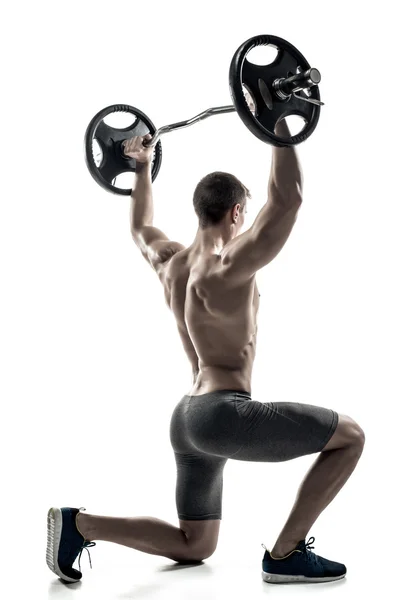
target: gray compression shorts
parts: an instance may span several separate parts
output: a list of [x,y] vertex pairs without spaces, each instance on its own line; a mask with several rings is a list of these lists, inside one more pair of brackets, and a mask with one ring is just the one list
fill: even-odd
[[228,459],[257,462],[282,462],[322,451],[332,436],[338,424],[338,413],[330,409],[307,404],[280,402],[261,403],[253,400],[247,392],[222,390],[198,396],[184,396],[174,409],[170,424],[170,439],[174,451],[177,468],[176,501],[179,520],[209,520],[222,518],[223,469]]

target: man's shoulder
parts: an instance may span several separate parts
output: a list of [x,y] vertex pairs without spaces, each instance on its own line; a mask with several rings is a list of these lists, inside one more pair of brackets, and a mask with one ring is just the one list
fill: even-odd
[[183,245],[181,249],[177,248],[166,248],[165,250],[164,261],[160,263],[160,269],[162,269],[165,279],[168,279],[170,283],[174,279],[175,279],[183,275],[185,271],[189,271],[188,260],[188,250]]

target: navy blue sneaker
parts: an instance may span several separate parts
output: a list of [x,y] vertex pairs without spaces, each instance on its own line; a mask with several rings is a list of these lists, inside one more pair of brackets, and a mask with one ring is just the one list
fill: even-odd
[[[82,507],[81,509],[63,507],[65,508],[50,508],[48,512],[47,521],[47,542],[46,561],[49,568],[64,581],[69,582],[77,582],[83,577],[81,572],[72,567],[79,553],[79,570],[80,568],[80,560],[83,550],[96,545],[95,542],[86,541],[77,528],[76,523],[76,517],[79,512],[86,509]],[[88,550],[90,565],[92,569],[91,563],[90,554]]]
[[270,583],[288,583],[309,582],[316,583],[334,581],[339,580],[344,578],[347,570],[344,564],[339,563],[328,560],[315,554],[311,551],[314,547],[310,545],[316,540],[312,536],[307,543],[303,540],[299,542],[295,549],[281,559],[273,558],[270,553],[262,543],[262,547],[266,550],[262,563],[262,576],[264,581]]

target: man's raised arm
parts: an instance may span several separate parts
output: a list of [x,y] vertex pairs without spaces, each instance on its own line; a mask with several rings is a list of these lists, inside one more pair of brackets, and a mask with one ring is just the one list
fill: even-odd
[[144,146],[142,141],[152,139],[148,133],[144,138],[138,137],[132,138],[125,143],[124,153],[136,160],[136,172],[131,195],[130,226],[132,237],[146,259],[159,274],[161,265],[162,265],[177,252],[183,249],[184,245],[172,241],[160,230],[153,226],[154,210],[151,173],[153,148]]
[[[258,271],[274,259],[283,248],[294,226],[302,200],[302,193],[303,181],[301,169],[295,147],[285,148],[273,147],[273,154],[268,189],[268,198],[266,203],[260,211],[250,229],[227,244],[222,253],[222,263],[226,268],[227,277],[231,274],[236,282],[249,279]],[[276,126],[276,131],[280,136],[289,137],[290,133],[287,124],[283,121]]]

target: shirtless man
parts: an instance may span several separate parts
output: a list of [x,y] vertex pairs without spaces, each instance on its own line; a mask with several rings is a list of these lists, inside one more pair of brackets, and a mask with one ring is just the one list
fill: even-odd
[[[211,556],[216,550],[220,526],[224,467],[228,459],[262,462],[280,462],[315,453],[319,455],[301,484],[292,510],[272,550],[265,549],[262,574],[264,580],[273,583],[301,581],[330,581],[344,578],[346,571],[345,565],[322,558],[312,552],[314,538],[305,539],[312,525],[350,477],[363,451],[365,437],[362,429],[353,419],[329,409],[292,402],[262,403],[251,399],[251,377],[255,354],[259,298],[255,274],[276,257],[289,237],[302,203],[302,175],[295,148],[274,148],[267,200],[250,229],[241,234],[249,191],[237,178],[225,173],[212,173],[199,182],[194,193],[194,207],[199,219],[199,228],[192,244],[186,248],[153,226],[153,206],[151,176],[152,148],[143,147],[143,138],[133,138],[125,144],[125,153],[138,161],[131,203],[131,232],[135,242],[160,279],[167,303],[175,316],[180,336],[192,367],[194,385],[175,407],[170,424],[170,437],[177,465],[176,501],[180,528],[156,518],[144,517],[124,518],[90,515],[73,508],[49,509],[48,565],[63,579],[76,582],[83,575],[71,567],[78,554],[94,540],[105,540],[184,563],[201,561]],[[285,121],[277,125],[277,133],[282,136],[290,135]]]

